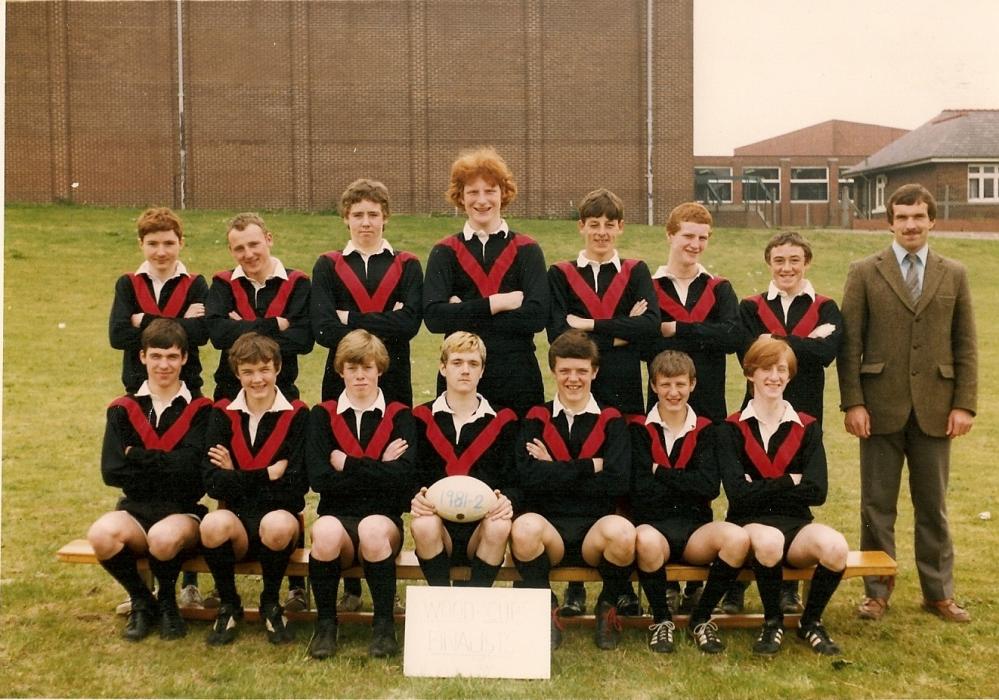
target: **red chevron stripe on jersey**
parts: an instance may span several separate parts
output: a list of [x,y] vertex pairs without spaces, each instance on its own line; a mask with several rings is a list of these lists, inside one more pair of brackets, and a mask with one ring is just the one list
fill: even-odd
[[512,240],[494,261],[488,274],[460,240],[462,233],[443,239],[438,243],[453,251],[459,264],[476,286],[482,298],[498,293],[501,287],[502,280],[515,261],[519,248],[534,243],[534,239],[522,234],[515,234],[511,232]]
[[425,435],[437,453],[445,461],[445,471],[449,476],[460,475],[467,475],[475,464],[493,444],[505,426],[516,420],[516,415],[511,409],[501,409],[488,424],[471,442],[461,455],[457,455],[453,445],[444,434],[435,420],[431,411],[427,406],[423,405],[413,408],[413,415],[425,425]]
[[215,403],[216,407],[222,409],[229,418],[232,429],[232,436],[230,450],[235,460],[237,468],[242,471],[252,471],[264,469],[271,465],[278,450],[287,437],[293,420],[299,411],[307,408],[305,403],[299,400],[291,401],[292,409],[283,411],[274,428],[259,450],[254,454],[242,430],[242,411],[230,411],[226,409],[231,402],[225,398]]
[[110,406],[120,406],[125,410],[129,421],[141,439],[145,448],[170,452],[182,440],[189,430],[195,416],[202,408],[211,404],[209,399],[202,397],[193,399],[184,409],[178,418],[162,435],[158,434],[136,399],[131,396],[123,396],[111,402]]
[[[553,423],[551,414],[546,406],[536,406],[529,410],[526,418],[540,421],[543,426],[542,439],[555,459],[559,461],[568,461],[573,459],[564,440]],[[601,412],[589,435],[581,447],[579,453],[574,459],[589,459],[593,457],[604,443],[607,421],[621,416],[620,412],[613,408],[604,408]]]
[[789,432],[771,460],[753,434],[747,421],[739,420],[740,411],[729,416],[726,420],[738,426],[743,436],[744,448],[750,460],[754,465],[759,473],[766,478],[778,478],[784,474],[791,461],[799,450],[805,433],[805,427],[816,420],[813,417],[802,413],[797,413],[802,424],[792,423]]
[[[232,271],[223,271],[216,274],[215,277],[229,284],[234,299],[235,309],[244,320],[253,320],[260,318],[251,303],[244,288],[239,282],[239,278],[232,278]],[[263,318],[275,318],[283,315],[291,295],[298,280],[308,278],[304,273],[295,270],[288,273],[288,278],[282,282],[276,295],[269,305],[264,314]]]
[[684,323],[699,323],[705,320],[715,305],[716,299],[714,289],[726,279],[719,277],[709,277],[705,289],[692,309],[688,310],[676,300],[669,296],[659,284],[654,284],[656,291],[661,311],[669,315],[672,320]]
[[393,402],[387,405],[385,413],[368,442],[366,448],[362,448],[358,440],[352,432],[341,414],[337,413],[337,403],[333,400],[319,404],[329,415],[332,432],[340,448],[349,456],[356,458],[364,457],[379,460],[384,452],[393,431],[395,416],[407,406],[399,402]]
[[415,260],[417,256],[404,252],[397,252],[392,263],[379,283],[373,295],[369,295],[365,287],[354,271],[347,263],[341,252],[337,251],[332,251],[324,254],[331,262],[334,272],[344,284],[361,313],[384,312],[388,301],[400,281],[404,264],[410,260]]
[[806,337],[815,329],[818,324],[820,307],[831,298],[817,295],[805,313],[792,330],[789,332],[779,320],[767,303],[764,295],[757,295],[749,298],[756,304],[760,320],[770,333],[781,336],[791,335],[798,337]]
[[622,260],[621,269],[601,297],[586,283],[575,264],[567,261],[558,263],[555,266],[562,271],[571,289],[587,310],[591,318],[595,320],[605,320],[613,318],[618,305],[630,281],[632,271],[637,264],[637,260]]
[[191,275],[181,275],[177,284],[174,288],[162,309],[158,305],[143,276],[129,272],[128,276],[131,282],[139,308],[146,314],[171,318],[178,318],[194,279]]
[[650,437],[651,445],[651,454],[656,465],[672,469],[685,469],[695,451],[699,435],[703,429],[711,424],[710,420],[704,417],[698,416],[693,430],[687,433],[684,437],[676,463],[672,464],[666,451],[661,431],[655,425],[646,423],[646,416],[637,415],[629,418],[630,422],[644,427]]

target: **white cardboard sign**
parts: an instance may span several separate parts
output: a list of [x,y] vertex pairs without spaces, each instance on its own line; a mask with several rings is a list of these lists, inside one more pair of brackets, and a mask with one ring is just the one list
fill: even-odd
[[406,606],[404,672],[405,676],[448,677],[517,678],[550,679],[550,590],[539,589],[409,586],[406,590]]

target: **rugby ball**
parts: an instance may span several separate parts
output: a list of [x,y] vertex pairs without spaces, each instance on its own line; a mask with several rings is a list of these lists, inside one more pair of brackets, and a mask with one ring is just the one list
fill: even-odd
[[428,488],[425,496],[434,505],[439,516],[448,521],[461,523],[478,521],[495,506],[498,500],[493,491],[486,483],[474,477],[459,475],[442,478]]

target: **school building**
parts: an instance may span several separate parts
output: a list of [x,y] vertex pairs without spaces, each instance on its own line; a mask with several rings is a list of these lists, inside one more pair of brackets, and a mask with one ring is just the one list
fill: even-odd
[[718,225],[740,227],[833,227],[850,228],[853,220],[860,213],[855,204],[855,182],[843,172],[908,133],[905,129],[840,120],[830,120],[737,148],[731,156],[695,156],[695,197],[709,206]]
[[396,212],[445,213],[453,211],[444,198],[450,163],[462,148],[492,143],[507,158],[517,177],[520,193],[510,212],[515,216],[573,216],[575,203],[590,189],[604,185],[623,196],[630,221],[663,220],[671,207],[693,192],[693,0],[492,0],[487,3],[438,0],[228,1],[91,2],[6,2],[6,197],[8,201],[217,208],[231,211],[251,208],[330,209],[347,183],[362,175],[384,180],[391,192]]

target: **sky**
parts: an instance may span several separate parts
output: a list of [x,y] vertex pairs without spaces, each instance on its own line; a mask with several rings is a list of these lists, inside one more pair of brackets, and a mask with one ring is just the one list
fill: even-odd
[[912,130],[949,108],[999,108],[999,1],[990,0],[694,0],[694,154],[699,155],[731,155],[734,148],[835,118]]

